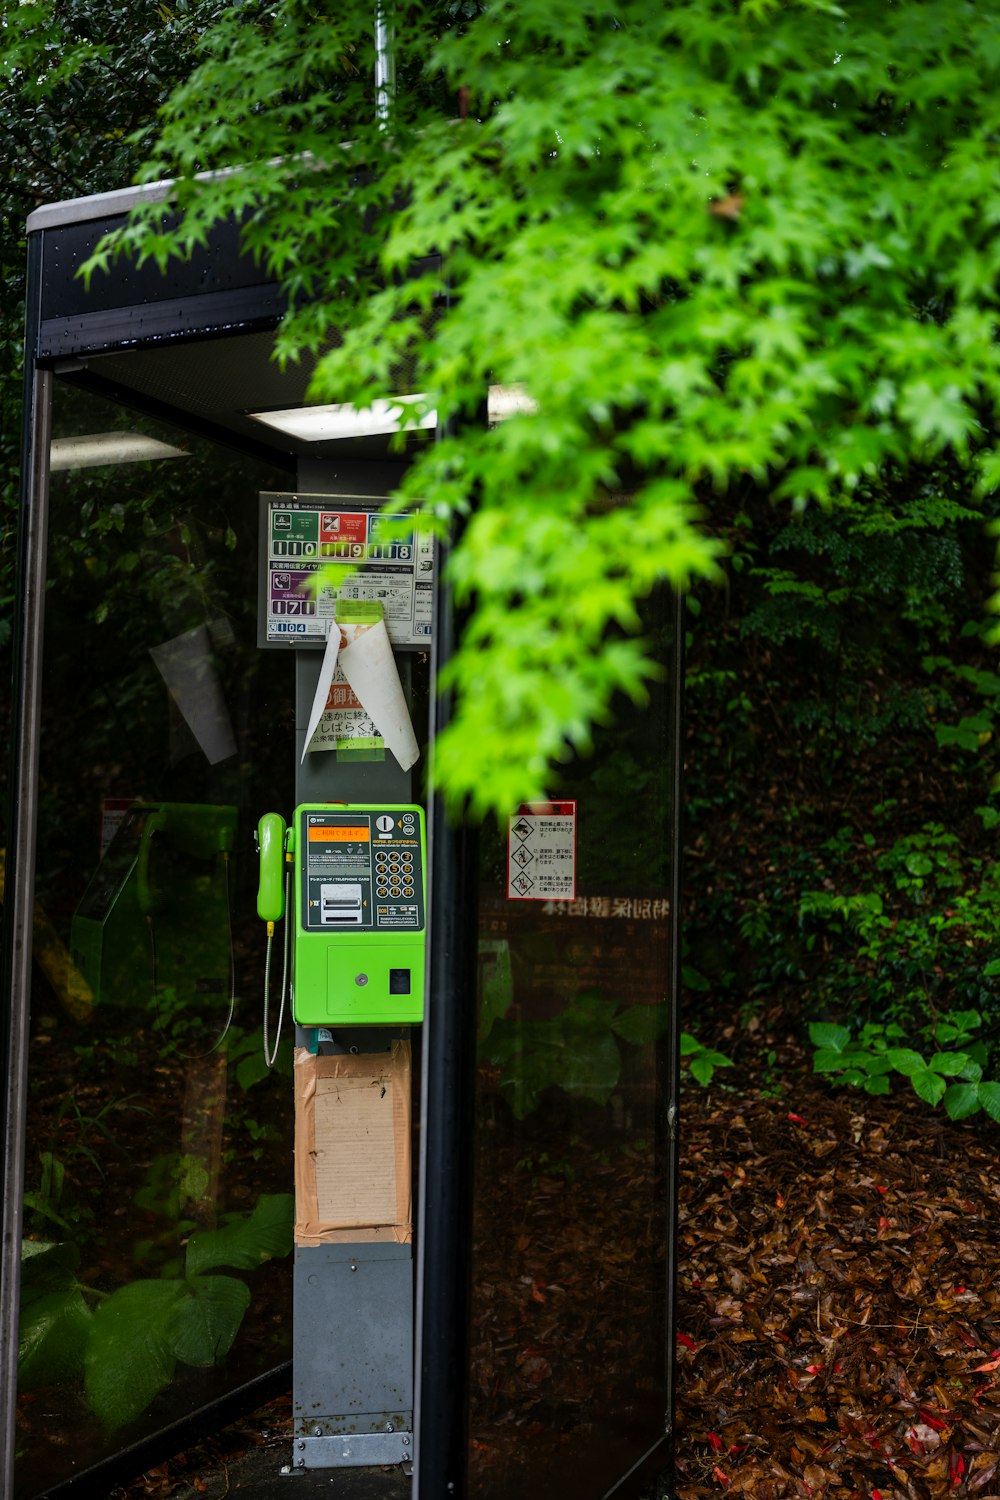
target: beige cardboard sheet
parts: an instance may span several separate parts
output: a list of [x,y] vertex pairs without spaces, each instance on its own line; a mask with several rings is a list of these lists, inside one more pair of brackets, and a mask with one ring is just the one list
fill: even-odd
[[412,1238],[411,1161],[411,1055],[408,1041],[395,1041],[390,1052],[328,1057],[314,1056],[306,1049],[295,1050],[295,1121],[296,1245],[311,1246],[337,1241],[366,1242],[385,1240],[408,1244]]

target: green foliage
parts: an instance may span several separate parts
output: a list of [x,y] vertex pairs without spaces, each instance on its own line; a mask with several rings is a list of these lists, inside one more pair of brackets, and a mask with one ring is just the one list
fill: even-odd
[[937,1048],[929,1057],[912,1046],[900,1045],[908,1038],[905,1028],[897,1024],[866,1023],[855,1037],[847,1027],[826,1023],[812,1023],[808,1031],[814,1048],[813,1069],[837,1084],[859,1087],[874,1095],[889,1094],[893,1072],[907,1078],[917,1096],[934,1107],[941,1102],[952,1121],[966,1118],[982,1110],[993,1119],[1000,1119],[1000,1083],[982,1078],[989,1057],[986,1042],[973,1038],[983,1021],[977,1010],[947,1012],[932,1024],[921,1028],[920,1040]]
[[[219,217],[238,217],[247,244],[294,298],[280,338],[283,358],[323,349],[313,396],[363,403],[401,389],[425,394],[448,435],[417,455],[401,497],[456,537],[451,581],[472,615],[450,677],[457,713],[436,754],[436,775],[456,800],[501,810],[544,791],[567,746],[583,750],[619,692],[640,701],[655,661],[637,631],[637,601],[658,582],[717,576],[720,548],[698,508],[710,495],[762,487],[796,507],[850,501],[900,532],[927,511],[919,483],[886,506],[866,485],[938,460],[969,471],[983,495],[1000,481],[992,434],[1000,386],[991,146],[1000,114],[996,8],[963,0],[837,5],[624,0],[614,11],[577,0],[498,0],[460,18],[446,5],[411,6],[399,31],[403,84],[387,131],[372,110],[370,7],[353,0],[334,9],[279,1],[227,7],[201,34],[198,66],[172,96],[143,178],[175,177],[176,228],[150,197],[116,247],[159,263],[197,249]],[[490,431],[478,417],[488,384],[524,386],[533,403]],[[102,245],[89,268],[98,275],[114,251]],[[238,168],[227,175],[195,179],[204,167]]]
[[292,1199],[289,1194],[263,1195],[250,1215],[232,1215],[218,1231],[199,1231],[189,1237],[182,1275],[131,1281],[106,1296],[78,1282],[79,1251],[72,1245],[25,1241],[23,1249],[18,1385],[24,1391],[83,1376],[87,1400],[104,1427],[114,1431],[140,1415],[173,1378],[177,1363],[203,1368],[225,1361],[251,1299],[250,1287],[237,1277],[207,1274],[222,1266],[244,1271],[255,1269],[267,1258],[290,1254],[292,1239]]
[[[747,572],[738,629],[746,648],[772,652],[776,668],[771,683],[785,729],[829,771],[835,762],[855,760],[894,733],[914,741],[936,730],[947,735],[945,724],[968,698],[974,669],[948,656],[958,614],[968,611],[968,558],[981,539],[982,517],[967,504],[968,484],[948,466],[937,466],[916,483],[891,472],[861,486],[852,501],[827,514],[815,509],[784,524],[754,506],[742,511],[733,544]],[[899,670],[907,660],[940,666],[939,680],[929,689],[918,670]],[[798,679],[790,692],[789,676]]]
[[[135,1204],[147,1212],[165,1218],[172,1228],[182,1225],[182,1210],[184,1205],[202,1198],[208,1186],[208,1171],[202,1159],[192,1154],[176,1152],[169,1152],[154,1157],[147,1169],[144,1183],[134,1195]],[[184,1228],[194,1227],[188,1222]]]
[[481,941],[479,947],[479,954],[482,982],[477,1034],[480,1042],[485,1041],[496,1023],[506,1015],[514,1002],[513,977],[509,940]]
[[40,204],[116,188],[129,181],[155,135],[158,105],[192,66],[193,53],[205,25],[217,16],[216,0],[66,0],[27,0],[0,8],[0,117],[5,122],[0,155],[0,532],[0,644],[6,646],[10,630],[12,548],[10,542],[15,519],[21,415],[25,281],[25,219]]
[[235,1065],[236,1079],[240,1089],[245,1093],[275,1072],[290,1079],[293,1070],[292,1043],[287,1037],[280,1042],[272,1069],[268,1067],[264,1057],[259,1030],[245,1030],[236,1026],[231,1026],[227,1038],[227,1053],[231,1066]]
[[[923,664],[929,675],[941,678],[952,688],[978,700],[973,712],[964,714],[957,724],[939,723],[935,725],[935,737],[939,746],[976,754],[990,741],[995,730],[1000,692],[1000,678],[994,672],[939,656],[926,657]],[[949,705],[953,701],[946,687],[942,696]]]
[[19,1326],[18,1385],[21,1391],[30,1391],[54,1382],[69,1379],[81,1369],[92,1320],[91,1309],[75,1277],[80,1258],[78,1249],[72,1244],[25,1240],[22,1247],[22,1285]]
[[64,1228],[69,1228],[67,1220],[59,1213],[65,1182],[65,1164],[49,1150],[40,1153],[40,1178],[37,1190],[26,1190],[23,1198],[24,1206],[28,1213]]
[[190,1276],[200,1275],[221,1265],[250,1271],[270,1257],[287,1255],[291,1249],[291,1226],[288,1200],[285,1195],[267,1195],[260,1199],[249,1218],[239,1215],[232,1216],[224,1227],[216,1231],[200,1230],[190,1236],[187,1247],[187,1269]]
[[480,1041],[480,1061],[499,1071],[499,1090],[517,1118],[522,1119],[538,1106],[541,1091],[554,1085],[573,1098],[606,1105],[618,1086],[622,1069],[621,1041],[633,1048],[650,1044],[661,1034],[665,1023],[662,1007],[641,1005],[623,1006],[618,1001],[608,1000],[595,990],[582,991],[573,1002],[552,1018],[525,1020],[517,1015],[495,1017]]
[[83,1110],[74,1094],[69,1092],[62,1100],[56,1112],[49,1147],[38,1154],[39,1170],[38,1185],[25,1191],[23,1199],[29,1230],[48,1234],[54,1225],[63,1230],[79,1232],[83,1225],[94,1218],[94,1208],[66,1188],[72,1184],[76,1168],[81,1161],[87,1162],[102,1179],[106,1175],[100,1154],[87,1140],[98,1142],[102,1148],[114,1144],[113,1122],[121,1113],[130,1111],[147,1112],[129,1096],[111,1098],[93,1113]]
[[732,1061],[719,1051],[708,1047],[691,1033],[685,1031],[680,1034],[680,1057],[687,1062],[690,1075],[702,1086],[708,1085],[719,1068],[732,1066]]
[[815,922],[837,942],[826,954],[817,993],[823,1009],[861,1013],[874,1021],[895,1022],[907,1029],[927,1022],[933,1015],[967,1005],[996,1019],[1000,1009],[995,980],[1000,971],[1000,890],[994,861],[964,854],[957,836],[935,823],[927,823],[919,832],[899,837],[891,846],[875,856],[873,875],[879,887],[845,895],[833,890],[806,890],[798,907],[808,950],[815,948]]

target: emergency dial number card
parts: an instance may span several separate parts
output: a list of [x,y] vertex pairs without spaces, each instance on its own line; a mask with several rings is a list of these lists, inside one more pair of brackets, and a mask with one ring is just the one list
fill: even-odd
[[434,539],[413,529],[412,518],[382,514],[382,500],[370,497],[307,495],[271,492],[260,495],[261,577],[259,623],[259,645],[322,649],[336,613],[337,599],[374,601],[380,604],[392,647],[418,649],[430,646],[434,572]]

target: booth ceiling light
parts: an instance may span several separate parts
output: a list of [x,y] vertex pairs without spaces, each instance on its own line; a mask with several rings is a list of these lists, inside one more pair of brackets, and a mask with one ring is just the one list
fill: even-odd
[[185,450],[139,433],[119,431],[53,439],[50,446],[50,467],[53,471],[92,467],[189,456]]
[[[376,400],[369,407],[357,408],[349,404],[323,405],[247,413],[253,419],[300,440],[317,442],[394,433],[403,426],[404,407],[427,400],[424,395],[408,395]],[[537,403],[520,384],[490,385],[488,393],[488,423],[493,425],[515,414],[531,414],[537,411]],[[422,429],[434,428],[437,424],[437,412],[433,409],[424,413],[414,425]]]
[[[252,418],[285,434],[306,441],[317,442],[394,433],[404,426],[404,407],[426,400],[421,394],[377,400],[367,407],[357,408],[349,404],[323,405],[280,410],[247,413]],[[437,421],[436,411],[426,412],[411,425],[421,428],[434,428]]]
[[538,402],[528,391],[523,383],[490,385],[488,392],[488,423],[494,425],[518,414],[532,415],[538,412]]

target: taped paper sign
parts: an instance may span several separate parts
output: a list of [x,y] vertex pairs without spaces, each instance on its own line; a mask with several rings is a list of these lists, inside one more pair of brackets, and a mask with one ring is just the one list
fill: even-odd
[[341,758],[368,759],[384,759],[384,742],[374,722],[366,711],[344,675],[339,663],[330,685],[325,706],[309,745],[310,752],[331,750],[339,752]]
[[[308,751],[335,749],[337,735],[322,731],[324,717],[335,704],[338,677],[349,687],[371,725],[367,738],[381,737],[405,772],[417,761],[419,752],[386,628],[379,605],[368,604],[353,608],[370,616],[367,620],[341,620],[331,625],[307,728],[302,760]],[[366,728],[359,720],[357,726],[359,734]]]

